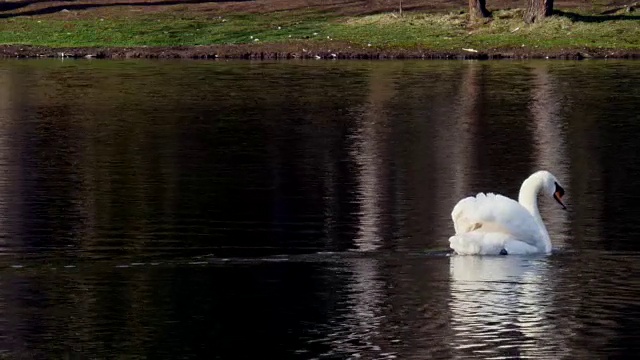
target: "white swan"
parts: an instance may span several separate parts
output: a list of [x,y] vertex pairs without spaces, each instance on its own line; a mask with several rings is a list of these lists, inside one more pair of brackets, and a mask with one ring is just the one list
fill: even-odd
[[542,170],[534,173],[523,182],[519,194],[518,202],[504,196],[491,193],[483,193],[460,200],[455,206],[451,214],[454,223],[455,235],[449,238],[450,246],[457,254],[464,255],[480,254],[481,255],[551,253],[550,237],[539,213],[537,201],[537,196],[541,191],[546,195],[552,197],[566,210],[562,198],[565,191],[556,178],[550,172]]

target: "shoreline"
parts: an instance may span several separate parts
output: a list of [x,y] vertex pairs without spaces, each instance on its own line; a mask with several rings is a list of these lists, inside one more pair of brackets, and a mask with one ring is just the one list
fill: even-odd
[[407,12],[400,14],[394,6],[373,5],[363,0],[346,3],[342,0],[257,0],[249,2],[198,2],[180,5],[150,0],[77,0],[73,2],[53,0],[49,2],[26,2],[0,10],[0,54],[1,58],[87,58],[110,59],[238,59],[261,60],[312,59],[353,59],[376,60],[405,59],[495,60],[502,59],[640,59],[640,17],[634,8],[606,7],[580,7],[581,2],[567,0],[545,21],[533,24],[524,24],[522,8],[510,8],[511,3],[496,1],[490,18],[474,21],[469,20],[467,8],[448,0],[439,0],[425,9],[423,1],[405,0]]
[[70,58],[123,59],[230,59],[263,60],[308,59],[355,59],[370,60],[413,59],[483,60],[516,59],[549,59],[572,60],[595,59],[640,59],[640,50],[600,49],[550,49],[546,50],[522,48],[510,49],[494,49],[486,51],[469,49],[451,50],[364,48],[347,44],[300,43],[293,43],[218,45],[194,46],[145,46],[123,47],[52,47],[25,45],[0,45],[0,58]]

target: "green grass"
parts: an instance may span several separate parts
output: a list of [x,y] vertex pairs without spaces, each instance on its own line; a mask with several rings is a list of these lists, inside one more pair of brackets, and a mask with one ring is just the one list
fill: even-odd
[[[640,21],[633,17],[633,13],[604,21],[584,21],[567,16],[556,15],[539,24],[527,25],[522,21],[521,10],[495,11],[492,19],[486,23],[470,25],[464,13],[434,14],[410,13],[402,17],[390,13],[359,17],[338,17],[321,13],[285,12],[266,14],[242,14],[219,17],[209,17],[176,13],[165,13],[106,19],[63,19],[52,17],[22,17],[0,20],[0,43],[33,45],[55,47],[71,46],[75,47],[96,46],[181,46],[254,43],[278,43],[296,40],[315,42],[338,41],[384,49],[400,49],[426,48],[434,50],[459,50],[463,48],[483,49],[524,47],[544,49],[607,48],[631,50],[640,48]],[[582,19],[595,20],[604,18],[591,17]]]
[[217,44],[233,44],[257,42],[279,42],[311,36],[327,26],[325,18],[316,14],[297,13],[290,16],[276,15],[236,15],[225,17],[184,16],[168,14],[145,15],[127,18],[66,20],[46,18],[39,19],[31,18],[14,18],[7,20],[0,20],[0,44],[19,44],[45,46],[185,46]]

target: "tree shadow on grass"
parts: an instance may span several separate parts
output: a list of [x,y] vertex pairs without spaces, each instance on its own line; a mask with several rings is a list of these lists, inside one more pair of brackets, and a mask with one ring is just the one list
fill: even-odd
[[[253,0],[172,0],[148,2],[138,1],[140,2],[120,2],[98,3],[81,3],[77,4],[71,3],[75,0],[68,0],[69,4],[62,4],[45,7],[32,10],[6,14],[0,14],[0,18],[9,18],[23,16],[31,16],[51,14],[66,10],[72,11],[77,10],[84,10],[92,8],[110,7],[117,6],[160,6],[196,4],[232,2],[236,2],[255,1]],[[6,2],[0,3],[0,11],[10,11],[38,3],[56,1],[54,0],[24,0],[26,1]]]
[[31,5],[36,3],[40,3],[50,1],[54,1],[52,0],[30,0],[26,1],[21,1],[7,2],[5,1],[0,3],[0,12],[16,10],[17,9]]
[[599,23],[608,21],[623,20],[627,20],[636,21],[640,20],[640,15],[612,15],[614,14],[606,15],[584,15],[571,12],[567,12],[559,10],[555,10],[554,15],[562,16],[567,18],[574,22]]

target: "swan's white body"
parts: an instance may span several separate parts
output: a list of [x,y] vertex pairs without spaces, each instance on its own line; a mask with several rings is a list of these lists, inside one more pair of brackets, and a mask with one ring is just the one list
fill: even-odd
[[520,189],[518,202],[504,196],[491,193],[482,193],[460,200],[455,206],[451,214],[454,225],[455,235],[450,237],[450,246],[457,254],[464,255],[521,254],[550,253],[552,249],[550,238],[539,212],[537,202],[537,195],[542,191],[552,196],[558,196],[557,201],[564,206],[560,199],[565,192],[552,174],[546,171],[538,171],[525,180]]

